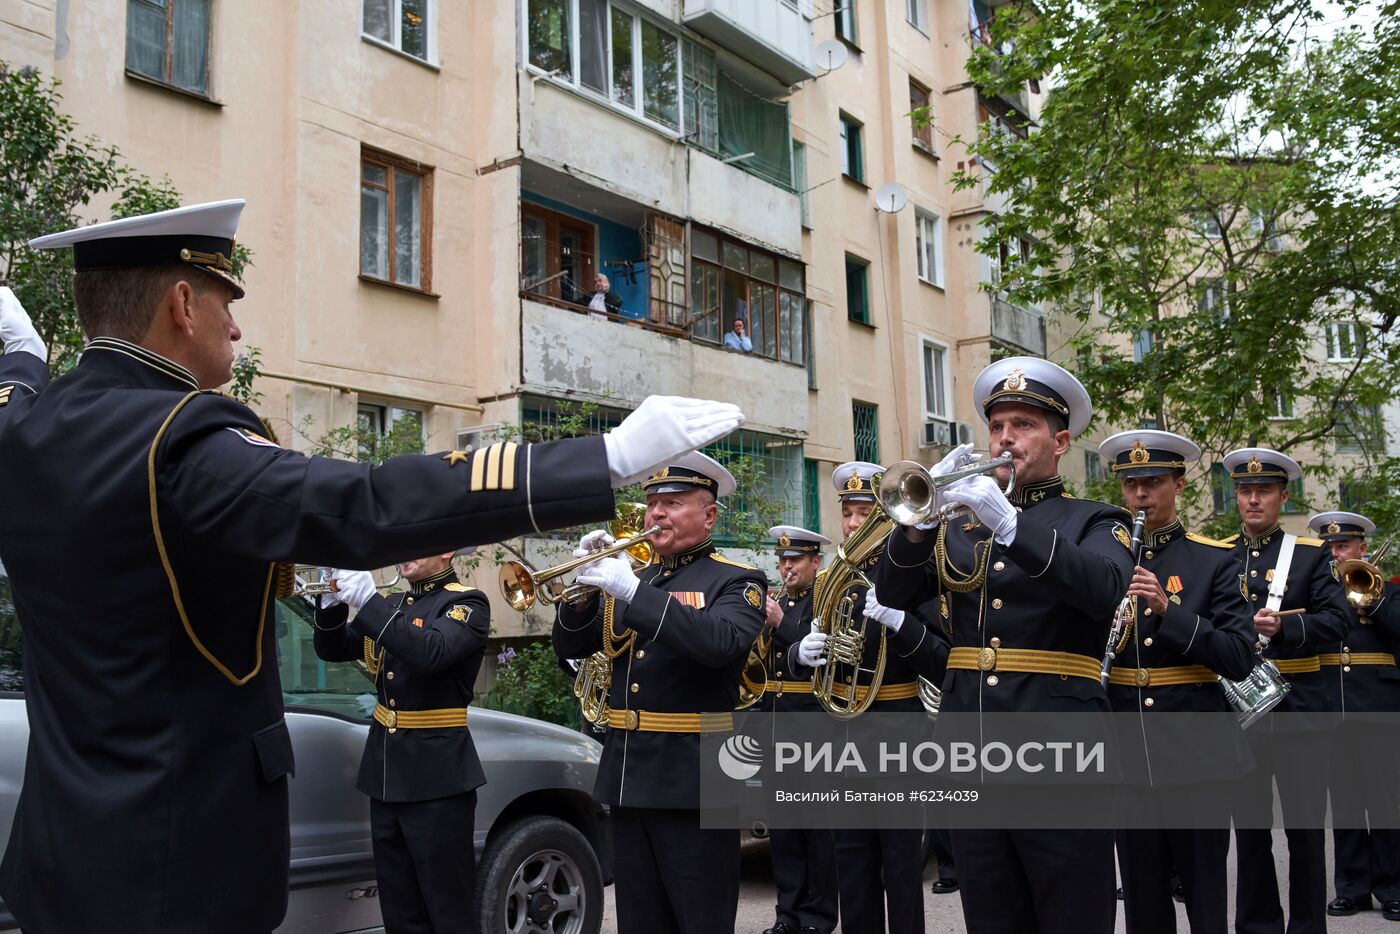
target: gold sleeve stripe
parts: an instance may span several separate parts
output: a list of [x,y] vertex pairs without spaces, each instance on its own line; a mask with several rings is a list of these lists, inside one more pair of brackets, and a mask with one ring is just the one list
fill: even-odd
[[505,491],[513,491],[515,487],[515,469],[517,444],[513,442],[506,442],[503,448],[502,459],[502,468],[500,490]]
[[485,470],[486,490],[498,490],[500,483],[500,465],[502,444],[497,443],[490,446],[487,451],[487,462]]
[[473,453],[470,487],[470,492],[479,492],[483,489],[486,464],[486,451],[478,451]]

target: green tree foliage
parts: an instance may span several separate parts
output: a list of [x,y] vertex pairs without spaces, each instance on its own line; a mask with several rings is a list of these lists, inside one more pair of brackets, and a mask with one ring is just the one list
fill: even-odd
[[533,643],[518,651],[512,647],[503,648],[497,657],[498,664],[495,681],[489,691],[478,700],[481,706],[539,719],[578,729],[582,724],[579,705],[572,692],[572,680],[563,671],[548,640]]
[[[1041,0],[1002,5],[990,26],[993,43],[975,49],[968,70],[990,102],[1014,95],[1033,78],[1048,88],[1038,126],[1027,128],[1014,113],[985,125],[973,148],[980,164],[958,180],[965,187],[985,184],[992,196],[1008,202],[979,248],[995,257],[1002,242],[1025,240],[1029,259],[1005,269],[998,285],[1012,300],[1054,308],[1078,372],[1109,427],[1151,425],[1188,435],[1206,450],[1202,471],[1232,447],[1255,444],[1331,453],[1334,443],[1361,456],[1356,481],[1385,465],[1384,434],[1375,437],[1373,407],[1389,399],[1400,373],[1400,345],[1391,337],[1400,308],[1395,257],[1400,254],[1399,180],[1393,155],[1400,132],[1400,3],[1342,3],[1328,13],[1333,19],[1374,11],[1380,18],[1328,23],[1312,0],[1189,0],[1149,3],[1132,0]],[[1354,360],[1326,362],[1327,326],[1361,320]],[[1309,488],[1335,490],[1347,471],[1310,457]],[[1197,497],[1209,496],[1209,483],[1194,482]]]
[[[17,68],[0,60],[0,283],[12,286],[50,350],[50,364],[56,375],[72,366],[84,343],[72,299],[72,256],[70,250],[29,250],[27,240],[100,219],[82,212],[95,200],[113,199],[112,218],[172,208],[180,203],[179,194],[167,177],[156,182],[124,163],[118,149],[91,136],[81,136],[73,117],[62,112],[59,82],[31,68]],[[250,258],[246,248],[237,248],[234,259],[237,276]]]

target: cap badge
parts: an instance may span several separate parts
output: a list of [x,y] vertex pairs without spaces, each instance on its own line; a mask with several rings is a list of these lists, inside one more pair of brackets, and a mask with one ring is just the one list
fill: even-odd
[[791,546],[791,538],[787,533],[783,533],[780,537],[778,541],[779,546],[783,548],[787,548]]
[[669,466],[664,466],[654,474],[654,478],[659,479],[664,479],[669,477]]
[[1003,384],[1003,390],[1011,392],[1019,392],[1026,388],[1026,380],[1023,372],[1021,368],[1013,368]]
[[1341,529],[1338,523],[1334,521],[1330,523],[1326,528],[1326,534],[1337,534],[1341,532]]
[[1251,456],[1246,467],[1246,471],[1251,474],[1257,474],[1262,472],[1263,468],[1262,464],[1257,456]]
[[1144,464],[1148,462],[1150,458],[1147,448],[1139,441],[1135,441],[1129,453],[1129,459],[1132,464]]
[[858,473],[859,472],[853,472],[846,482],[845,487],[848,491],[860,490],[862,487],[862,481]]

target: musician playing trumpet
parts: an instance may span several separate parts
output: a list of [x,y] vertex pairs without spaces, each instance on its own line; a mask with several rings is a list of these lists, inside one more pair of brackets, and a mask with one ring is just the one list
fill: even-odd
[[[719,554],[711,540],[718,500],[735,492],[736,482],[728,470],[704,454],[693,453],[672,461],[643,482],[647,505],[644,527],[661,526],[651,539],[658,561],[638,572],[626,555],[601,558],[581,569],[575,581],[600,589],[583,603],[559,603],[552,639],[560,658],[586,658],[602,650],[612,657],[605,739],[593,796],[611,808],[619,934],[706,934],[734,929],[739,883],[739,835],[737,829],[703,829],[700,825],[700,733],[730,731],[743,667],[764,624],[765,575]],[[611,537],[602,531],[585,534],[576,553],[581,557],[608,544]]]
[[1325,817],[1328,752],[1340,702],[1335,679],[1322,673],[1318,654],[1343,638],[1349,625],[1346,601],[1329,551],[1315,538],[1296,538],[1283,532],[1278,519],[1289,496],[1288,484],[1301,478],[1301,466],[1287,454],[1266,448],[1244,448],[1227,453],[1223,462],[1233,480],[1243,533],[1229,537],[1240,588],[1247,596],[1264,656],[1272,660],[1292,688],[1268,720],[1247,733],[1256,764],[1245,778],[1236,803],[1236,834],[1238,870],[1235,930],[1238,934],[1272,934],[1283,928],[1283,913],[1274,866],[1271,834],[1273,783],[1277,782],[1289,855],[1288,934],[1321,934],[1326,930]]
[[[1174,868],[1181,878],[1191,934],[1225,934],[1227,928],[1228,783],[1250,768],[1249,750],[1219,686],[1218,675],[1237,681],[1247,676],[1254,662],[1252,615],[1240,589],[1229,545],[1185,530],[1177,512],[1177,498],[1184,492],[1186,467],[1200,459],[1200,447],[1180,435],[1158,430],[1119,432],[1101,443],[1099,453],[1119,481],[1128,511],[1145,513],[1140,563],[1129,583],[1126,621],[1109,676],[1108,694],[1113,711],[1140,715],[1118,718],[1120,755],[1135,825],[1116,836],[1128,934],[1169,934],[1177,926],[1170,881]],[[1180,718],[1149,719],[1156,713],[1219,712],[1219,717],[1195,718],[1184,729]],[[1189,755],[1192,748],[1208,742],[1216,754],[1207,760]]]
[[[811,693],[811,679],[795,680],[789,673],[788,663],[802,637],[810,631],[813,585],[822,563],[822,548],[832,543],[825,535],[798,527],[779,524],[767,531],[776,544],[775,552],[782,584],[777,596],[766,601],[770,625],[777,619],[768,660],[769,679],[763,702],[765,710],[775,713],[821,713],[821,708]],[[834,836],[830,829],[814,826],[788,829],[770,828],[769,836],[777,903],[775,924],[763,934],[830,934],[835,928],[838,915],[838,880]]]

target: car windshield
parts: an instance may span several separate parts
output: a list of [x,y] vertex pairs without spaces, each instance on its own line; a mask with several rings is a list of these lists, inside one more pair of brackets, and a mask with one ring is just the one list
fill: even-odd
[[375,695],[372,683],[358,663],[326,662],[317,657],[313,642],[313,612],[309,603],[300,596],[277,600],[276,614],[278,662],[285,704],[290,706],[311,707],[349,718],[368,719],[374,709]]

